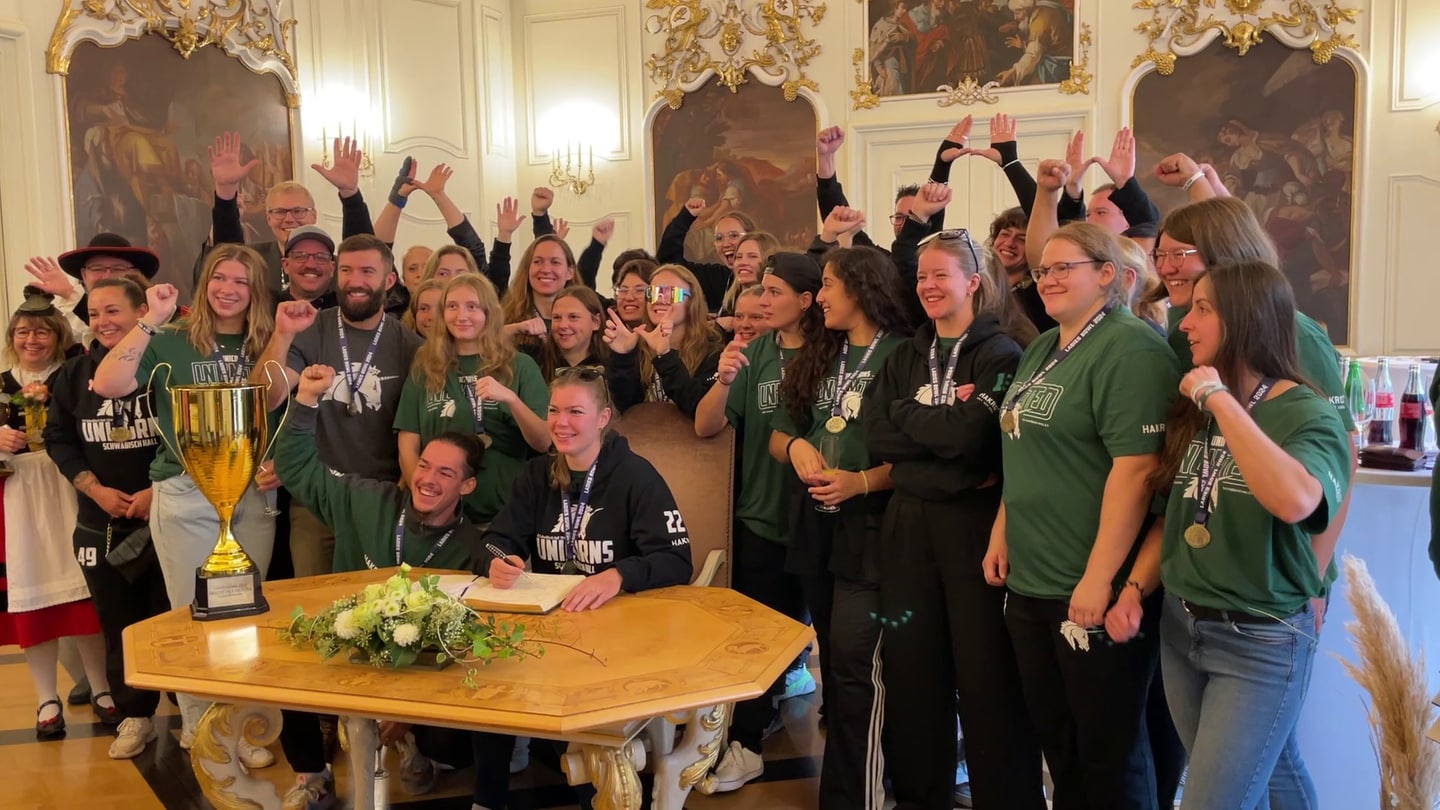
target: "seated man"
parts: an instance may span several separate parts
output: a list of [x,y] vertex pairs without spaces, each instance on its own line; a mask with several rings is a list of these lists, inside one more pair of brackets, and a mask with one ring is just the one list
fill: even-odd
[[[423,447],[413,478],[405,490],[393,483],[350,476],[333,476],[320,459],[315,434],[319,403],[334,384],[336,373],[330,366],[311,365],[300,376],[293,411],[276,441],[275,473],[296,498],[304,502],[337,536],[333,570],[340,572],[401,565],[447,569],[467,569],[480,542],[480,529],[465,518],[460,506],[462,498],[474,489],[483,449],[475,436],[457,433],[438,434]],[[318,739],[283,741],[286,756],[299,779],[285,799],[284,806],[323,808],[334,804],[333,780]]]

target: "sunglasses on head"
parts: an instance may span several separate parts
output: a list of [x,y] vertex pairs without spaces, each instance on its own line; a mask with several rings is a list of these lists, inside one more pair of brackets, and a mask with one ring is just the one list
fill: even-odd
[[604,377],[604,367],[597,365],[579,365],[557,368],[554,373],[555,378],[575,378],[585,382],[591,382]]
[[983,268],[976,251],[974,243],[969,234],[968,229],[962,228],[940,230],[923,238],[917,243],[917,248],[921,248],[937,239],[943,242],[958,241],[963,241],[970,252],[977,272]]
[[675,305],[682,304],[692,296],[691,291],[677,285],[665,285],[661,286],[649,286],[647,293],[648,303],[657,304],[663,303]]

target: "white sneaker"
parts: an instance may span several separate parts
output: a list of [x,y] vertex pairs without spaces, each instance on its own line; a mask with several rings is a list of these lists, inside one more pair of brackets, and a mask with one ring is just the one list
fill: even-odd
[[529,747],[531,742],[530,738],[518,737],[516,740],[509,766],[509,774],[516,774],[520,773],[527,769],[530,761]]
[[434,762],[420,752],[414,738],[413,733],[408,732],[393,744],[400,761],[399,771],[402,790],[408,795],[414,796],[423,795],[433,790],[437,779],[437,773]]
[[324,773],[307,776],[298,774],[296,783],[282,798],[282,810],[330,810],[336,803],[333,781],[333,774],[328,768]]
[[786,672],[784,693],[779,697],[781,701],[814,693],[817,687],[815,680],[807,666]]
[[130,759],[140,754],[149,743],[158,739],[158,733],[151,718],[132,717],[123,719],[119,724],[117,737],[110,747],[108,753],[109,758],[119,760]]
[[179,740],[179,747],[183,750],[189,751],[193,745],[195,738],[195,731],[192,729],[182,729],[182,733]]
[[760,755],[745,748],[738,742],[731,742],[715,772],[715,792],[727,792],[736,790],[748,782],[760,776],[763,772],[763,760]]
[[241,764],[248,769],[253,770],[268,767],[274,764],[275,760],[273,755],[268,749],[252,745],[242,739],[239,743],[239,759]]

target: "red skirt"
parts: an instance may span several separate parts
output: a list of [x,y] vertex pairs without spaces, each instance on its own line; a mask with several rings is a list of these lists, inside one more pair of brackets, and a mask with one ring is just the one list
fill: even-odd
[[[23,649],[66,636],[83,636],[97,633],[101,630],[92,600],[86,599],[20,613],[10,613],[8,603],[8,583],[5,570],[5,544],[0,537],[0,646],[16,644]],[[0,480],[0,534],[3,534],[4,518],[3,491],[4,480]]]

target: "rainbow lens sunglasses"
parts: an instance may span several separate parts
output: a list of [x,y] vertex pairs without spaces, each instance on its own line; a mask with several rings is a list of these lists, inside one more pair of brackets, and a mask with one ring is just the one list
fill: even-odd
[[682,287],[674,285],[665,285],[661,286],[648,286],[647,297],[648,302],[654,304],[670,304],[675,305],[682,304],[692,296],[691,291]]

